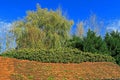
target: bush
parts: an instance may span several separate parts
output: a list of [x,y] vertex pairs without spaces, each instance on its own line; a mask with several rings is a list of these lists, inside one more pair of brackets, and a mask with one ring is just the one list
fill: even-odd
[[28,49],[14,50],[8,51],[1,54],[1,56],[9,57],[14,58],[21,59],[30,60],[43,62],[62,63],[73,63],[88,62],[115,62],[115,59],[113,57],[106,55],[94,54],[80,51],[76,49],[64,48],[66,49],[61,48],[59,49],[52,49],[48,50],[42,49]]

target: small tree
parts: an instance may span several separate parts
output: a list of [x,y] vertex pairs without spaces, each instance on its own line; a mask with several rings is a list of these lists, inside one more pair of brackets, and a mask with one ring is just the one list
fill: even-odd
[[90,17],[85,21],[84,22],[86,28],[87,26],[87,29],[90,29],[94,31],[94,33],[95,31],[97,35],[99,35],[101,31],[104,26],[104,25],[103,21],[98,18],[95,14],[94,14],[90,15]]
[[79,22],[78,21],[77,26],[76,30],[77,28],[76,34],[78,37],[83,38],[84,31],[83,26],[84,23],[83,22]]

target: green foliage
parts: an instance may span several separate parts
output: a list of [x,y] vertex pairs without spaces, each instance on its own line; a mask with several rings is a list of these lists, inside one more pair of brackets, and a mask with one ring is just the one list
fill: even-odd
[[71,37],[73,38],[69,40],[68,43],[68,47],[76,48],[85,52],[89,52],[96,53],[105,54],[109,53],[105,42],[104,41],[101,37],[102,36],[97,36],[95,32],[90,30],[91,29],[89,29],[86,36],[82,38],[75,36]]
[[105,37],[105,41],[107,45],[108,49],[111,54],[111,56],[115,58],[117,63],[120,64],[120,32],[116,31],[113,31],[109,33],[106,33]]
[[33,60],[35,61],[55,63],[73,63],[88,62],[115,62],[115,59],[110,56],[107,55],[95,54],[90,53],[86,52],[87,53],[83,52],[82,52],[77,49],[63,48],[59,48],[61,49],[52,49],[48,50],[42,49],[29,49],[13,50],[5,52],[2,54],[0,55],[2,56],[15,58],[20,59]]
[[90,30],[90,28],[87,33],[87,35],[88,36],[84,37],[83,50],[84,51],[86,52],[99,53],[105,54],[108,53],[107,47],[105,43],[102,39],[101,36],[97,36],[95,32]]
[[55,80],[54,76],[50,75],[51,76],[48,76],[47,80]]
[[73,34],[72,38],[67,41],[67,47],[76,48],[82,51],[83,51],[83,39],[81,39],[81,38],[74,35]]
[[42,9],[38,4],[37,6],[37,10],[35,11],[29,11],[27,12],[27,16],[25,17],[26,18],[20,21],[16,21],[13,26],[14,26],[13,30],[12,30],[16,38],[17,46],[17,48],[48,48],[46,49],[60,47],[64,46],[66,41],[69,37],[69,35],[68,34],[73,23],[73,22],[68,20],[63,16],[59,13],[61,12],[62,14],[62,12],[58,10],[56,11],[50,10],[50,11],[46,9]]

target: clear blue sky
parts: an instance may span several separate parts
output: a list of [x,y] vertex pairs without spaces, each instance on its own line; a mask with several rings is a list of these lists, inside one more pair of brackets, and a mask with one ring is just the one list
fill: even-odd
[[91,13],[94,13],[101,18],[107,20],[113,19],[120,18],[120,0],[0,0],[0,19],[8,21],[12,21],[17,19],[20,18],[21,18],[26,15],[26,11],[29,10],[35,10],[36,6],[36,3],[39,3],[42,7],[43,8],[47,8],[51,9],[49,8],[55,9],[60,5],[64,11],[66,11],[70,19],[72,19],[76,21],[79,19],[80,20],[86,19]]

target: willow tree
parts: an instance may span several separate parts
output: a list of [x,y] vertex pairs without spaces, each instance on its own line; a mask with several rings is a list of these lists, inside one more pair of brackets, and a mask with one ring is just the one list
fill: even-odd
[[43,9],[38,5],[37,4],[37,8],[36,11],[29,11],[28,10],[27,15],[23,20],[17,21],[15,22],[13,26],[13,31],[12,29],[14,36],[15,34],[17,44],[17,48],[56,48],[64,46],[65,43],[69,37],[69,32],[71,27],[73,23],[72,21],[68,20],[63,16],[61,15],[63,14],[59,14],[58,10],[54,11],[53,10]]

